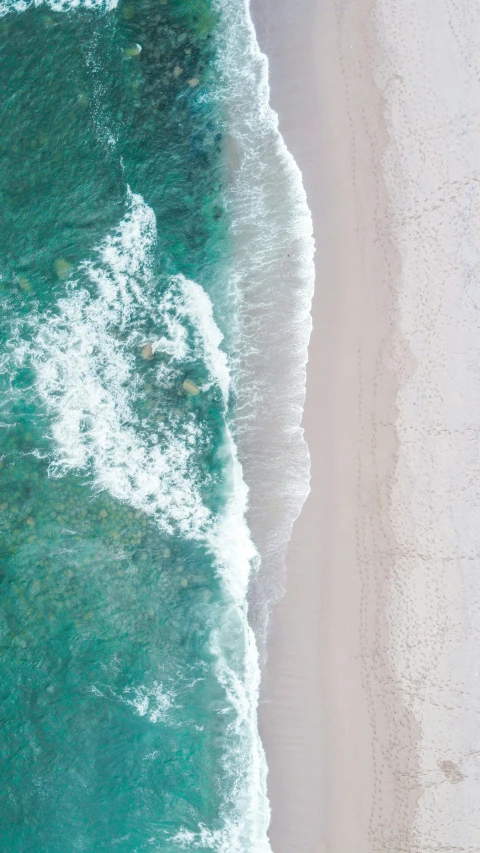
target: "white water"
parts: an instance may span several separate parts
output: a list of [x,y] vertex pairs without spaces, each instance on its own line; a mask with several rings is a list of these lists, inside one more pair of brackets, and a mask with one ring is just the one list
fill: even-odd
[[[176,836],[176,842],[195,847],[211,845],[221,853],[268,853],[270,849],[267,833],[270,817],[266,783],[267,766],[256,723],[260,678],[257,642],[263,647],[269,612],[283,589],[284,552],[295,520],[309,491],[309,456],[300,426],[305,392],[305,369],[311,326],[311,305],[314,281],[312,221],[298,167],[288,151],[278,129],[278,118],[269,105],[268,63],[258,46],[247,0],[224,0],[215,3],[222,20],[219,43],[222,84],[218,93],[226,113],[230,170],[224,202],[232,225],[233,251],[227,288],[235,308],[237,357],[233,374],[236,403],[235,433],[243,465],[238,463],[236,447],[230,435],[236,503],[226,521],[221,553],[229,555],[226,564],[241,583],[250,583],[250,627],[245,606],[242,620],[245,655],[243,678],[223,654],[232,627],[228,618],[214,639],[219,678],[236,710],[227,757],[232,779],[238,779],[226,808],[223,831],[214,837],[204,828],[194,837]],[[254,550],[249,555],[249,563],[257,568],[253,577],[241,567],[250,537],[244,520],[248,502],[248,522],[261,558],[260,567]],[[245,599],[240,587],[234,591],[238,603]],[[236,543],[244,543],[237,552]]]
[[10,13],[21,13],[32,7],[46,6],[55,12],[68,12],[79,8],[90,9],[101,11],[112,11],[118,4],[118,0],[1,0],[0,5],[0,17],[4,16]]
[[237,400],[237,432],[243,470],[249,489],[249,525],[262,562],[250,589],[250,617],[263,653],[269,612],[284,590],[284,557],[291,530],[309,490],[309,454],[300,426],[305,394],[305,370],[311,326],[311,305],[314,283],[312,222],[299,170],[278,129],[278,117],[269,104],[268,62],[258,46],[247,0],[215,0],[223,22],[219,65],[223,76],[220,96],[226,110],[230,172],[225,198],[234,244],[229,286],[237,303],[237,368],[233,375]]
[[[223,624],[213,633],[212,650],[217,660],[217,677],[225,689],[230,704],[235,710],[234,720],[228,728],[227,736],[229,747],[225,754],[224,764],[231,787],[223,809],[223,825],[221,830],[213,830],[201,825],[197,833],[181,829],[172,840],[183,848],[210,848],[221,853],[272,853],[267,836],[270,812],[266,791],[266,768],[263,750],[257,727],[257,711],[259,684],[258,654],[254,634],[247,622],[246,611],[240,622],[235,614],[227,614]],[[229,664],[224,650],[231,648],[235,641],[239,648],[245,648],[245,656],[242,669],[238,671]],[[243,637],[236,636],[235,627],[243,633]]]
[[[153,320],[156,333],[148,339],[154,352],[164,357],[160,366],[154,367],[160,387],[181,387],[185,363],[201,358],[210,376],[202,391],[218,384],[227,407],[230,379],[226,355],[221,348],[223,338],[215,322],[210,300],[201,286],[180,276],[172,278],[163,297],[158,297],[151,269],[157,234],[154,214],[139,195],[129,194],[129,210],[117,228],[78,270],[72,270],[65,297],[59,300],[55,311],[46,316],[30,315],[28,321],[34,336],[30,344],[15,336],[12,347],[17,364],[29,360],[35,369],[37,392],[50,417],[52,445],[50,476],[60,477],[68,471],[89,473],[94,488],[107,490],[114,498],[153,516],[162,530],[202,541],[209,547],[225,586],[226,603],[222,610],[222,622],[212,632],[212,652],[216,660],[216,674],[235,713],[225,741],[225,771],[231,787],[225,793],[222,831],[200,826],[197,834],[178,832],[176,843],[196,847],[207,843],[220,853],[269,850],[266,832],[270,815],[266,793],[266,769],[256,721],[259,681],[258,655],[254,635],[247,622],[246,597],[251,567],[258,561],[245,518],[248,494],[231,431],[227,425],[222,459],[229,475],[227,502],[223,512],[215,517],[203,504],[200,492],[202,477],[196,461],[205,438],[203,425],[193,411],[184,410],[181,419],[161,408],[162,420],[143,419],[137,414],[138,400],[146,393],[139,372],[145,343],[144,322]],[[154,722],[167,720],[173,699],[158,685],[151,689],[133,687],[118,699]]]
[[212,519],[200,496],[201,475],[196,464],[196,457],[204,439],[200,422],[193,411],[186,410],[178,420],[172,415],[154,424],[142,422],[135,410],[135,404],[145,392],[138,373],[142,346],[145,342],[142,326],[145,316],[152,315],[158,328],[165,328],[166,334],[153,341],[153,348],[171,356],[159,369],[160,386],[182,381],[178,363],[201,352],[202,334],[193,335],[194,354],[184,325],[189,316],[189,302],[199,286],[179,278],[163,300],[156,299],[150,271],[150,256],[156,236],[155,217],[139,195],[131,198],[131,209],[117,229],[97,251],[98,259],[85,263],[78,273],[96,286],[96,296],[73,279],[66,297],[59,300],[57,312],[46,318],[31,317],[36,332],[29,355],[36,372],[38,392],[52,418],[53,457],[50,467],[50,476],[60,476],[67,470],[90,471],[95,488],[105,489],[115,498],[156,517],[158,524],[167,532],[180,531],[184,536],[196,538],[203,536]]

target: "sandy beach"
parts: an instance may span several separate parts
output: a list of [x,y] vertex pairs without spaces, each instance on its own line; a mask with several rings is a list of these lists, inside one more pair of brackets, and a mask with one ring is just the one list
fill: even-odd
[[313,333],[309,353],[304,428],[312,459],[311,492],[294,529],[287,557],[287,592],[272,619],[260,714],[262,735],[267,755],[272,816],[270,835],[274,853],[407,853],[426,850],[480,850],[480,740],[478,658],[480,653],[479,418],[480,405],[479,238],[480,111],[478,1],[470,0],[460,8],[447,3],[370,2],[255,0],[253,11],[260,44],[270,59],[272,103],[279,115],[280,128],[302,172],[313,219],[317,251]]
[[395,429],[397,380],[390,367],[396,320],[396,283],[399,261],[391,241],[382,166],[385,142],[381,97],[372,75],[378,59],[368,3],[273,2],[257,0],[252,9],[260,44],[270,59],[272,103],[279,114],[280,128],[301,169],[314,221],[317,281],[313,310],[314,330],[309,352],[304,428],[312,459],[311,493],[296,524],[287,559],[287,594],[274,614],[259,717],[269,765],[269,793],[272,805],[271,841],[274,853],[368,853],[411,849],[410,834],[415,804],[415,723],[397,690],[389,666],[385,601],[393,544],[388,504],[396,453]]

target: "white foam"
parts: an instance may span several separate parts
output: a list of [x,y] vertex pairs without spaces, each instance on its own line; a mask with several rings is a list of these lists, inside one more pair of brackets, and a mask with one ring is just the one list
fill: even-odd
[[185,330],[184,321],[187,320],[193,325],[194,346],[190,353],[196,351],[201,352],[212,380],[220,386],[225,402],[228,402],[230,378],[226,355],[220,347],[224,338],[214,320],[211,300],[200,285],[180,275],[172,281],[172,285],[161,304],[161,308],[167,317],[168,327],[168,336],[153,340],[153,350],[166,352],[180,358],[185,358],[189,352]]
[[166,691],[162,684],[155,682],[150,689],[143,685],[136,687],[127,687],[123,692],[122,701],[134,708],[138,715],[148,717],[149,721],[153,723],[164,722],[168,720],[169,712],[176,707],[172,694]]
[[[235,153],[235,165],[225,199],[234,240],[232,264],[226,285],[231,304],[237,306],[237,357],[235,361],[236,427],[250,490],[246,486],[232,434],[227,435],[231,460],[232,498],[215,531],[212,546],[227,586],[236,603],[213,638],[218,677],[235,712],[228,733],[225,770],[231,786],[225,795],[222,829],[214,831],[201,825],[196,833],[182,829],[173,839],[179,846],[212,848],[219,853],[270,852],[267,833],[270,812],[266,789],[267,766],[257,727],[259,664],[254,634],[248,624],[245,596],[252,567],[260,562],[245,521],[249,499],[252,503],[251,517],[267,575],[279,574],[291,528],[309,489],[309,458],[300,427],[305,389],[305,368],[311,324],[310,312],[314,278],[312,224],[299,171],[279,132],[277,117],[269,105],[268,64],[259,49],[246,2],[216,2],[222,23],[219,38],[220,64],[224,76],[221,94]],[[265,628],[265,612],[273,603],[264,596],[256,624],[261,636]],[[244,660],[232,663],[227,652],[230,643],[244,648]],[[269,516],[272,498],[277,506]]]
[[66,12],[73,11],[80,8],[107,12],[116,8],[118,4],[118,0],[3,0],[0,3],[0,17],[12,13],[21,13],[30,8],[37,8],[41,6],[45,6],[56,12]]
[[119,695],[109,686],[100,689],[96,684],[90,685],[90,692],[99,698],[108,699],[114,699],[133,708],[137,715],[148,718],[153,724],[169,722],[169,712],[178,706],[175,701],[175,694],[171,691],[167,691],[162,683],[154,682],[150,688],[144,685],[127,687]]
[[248,489],[244,480],[236,446],[229,428],[226,428],[226,455],[230,458],[228,498],[225,509],[216,521],[215,527],[208,533],[208,541],[215,556],[217,567],[232,597],[241,607],[245,603],[252,567],[258,567],[258,553],[252,541],[246,520],[246,514],[248,506]]
[[[230,706],[234,711],[231,722],[227,728],[225,741],[228,746],[224,754],[224,767],[226,786],[226,793],[222,809],[223,826],[219,829],[213,830],[201,824],[196,832],[181,828],[171,840],[183,848],[204,848],[223,853],[272,853],[267,835],[270,812],[266,791],[266,776],[262,744],[258,733],[256,711],[258,702],[259,680],[258,654],[254,634],[247,622],[246,612],[239,621],[238,612],[231,611],[226,613],[223,626],[219,626],[212,636],[212,651],[216,656],[217,678],[224,688]],[[228,662],[225,651],[235,643],[245,649],[241,667],[233,666]],[[243,637],[232,636],[232,627],[243,633]]]
[[[141,325],[145,317],[163,332],[152,338],[152,349],[169,360],[156,376],[170,382],[179,361],[201,359],[209,372],[209,383],[217,383],[227,404],[230,378],[225,353],[221,350],[222,336],[215,323],[210,299],[199,285],[180,276],[171,279],[163,297],[158,299],[152,274],[152,251],[157,238],[154,214],[139,195],[130,195],[130,209],[116,230],[99,247],[94,260],[84,264],[51,315],[31,319],[36,333],[31,347],[15,348],[19,359],[29,356],[36,370],[38,392],[51,417],[54,453],[49,472],[56,477],[69,470],[89,471],[97,488],[106,489],[112,496],[154,516],[162,529],[202,540],[210,549],[230,604],[224,608],[224,623],[212,632],[212,646],[218,678],[233,712],[224,743],[226,790],[221,831],[200,827],[195,835],[180,831],[175,843],[200,846],[206,842],[222,853],[269,850],[266,832],[270,815],[266,795],[266,769],[256,723],[259,670],[255,640],[246,618],[246,594],[251,567],[257,558],[245,519],[248,494],[230,428],[226,428],[223,456],[229,479],[225,510],[216,517],[201,502],[197,460],[202,439],[201,429],[192,412],[181,422],[158,424],[159,436],[135,414],[135,404],[142,389],[138,372],[139,352],[146,339]],[[153,689],[130,687],[120,698],[152,722],[165,721],[174,701],[158,684]],[[226,650],[233,645],[236,649],[233,664]]]
[[223,336],[214,320],[211,301],[201,286],[192,281],[184,280],[183,289],[183,299],[188,316],[201,339],[205,361],[210,373],[221,388],[226,403],[228,400],[230,377],[226,355],[220,347],[223,340]]
[[[215,531],[213,546],[225,582],[236,603],[212,639],[217,662],[217,675],[235,712],[228,732],[225,771],[231,787],[226,791],[221,831],[202,826],[194,833],[182,829],[173,840],[183,847],[209,847],[221,853],[270,852],[267,833],[270,812],[266,789],[267,768],[256,720],[260,671],[255,637],[248,623],[245,597],[251,566],[260,562],[245,521],[249,499],[252,503],[251,516],[270,591],[278,580],[291,527],[309,491],[309,457],[300,427],[305,389],[305,368],[311,324],[310,312],[314,278],[312,224],[299,171],[278,130],[278,118],[269,106],[268,62],[259,49],[246,1],[215,3],[222,22],[219,37],[220,64],[224,77],[220,93],[236,161],[225,198],[234,241],[230,278],[225,285],[237,310],[236,409],[236,428],[251,494],[247,489],[232,434],[227,434],[231,457],[232,499]],[[272,604],[272,597],[262,596],[261,583],[255,589],[258,606],[256,625],[261,638],[265,628],[265,613]],[[245,650],[243,659],[232,662],[228,654],[229,643]],[[276,505],[270,514],[272,499]]]
[[258,46],[247,0],[216,0],[215,5],[221,19],[220,60],[222,78],[218,94],[227,121],[227,151],[232,151],[233,162],[224,198],[233,239],[229,278],[226,285],[237,314],[237,329],[234,338],[234,388],[236,396],[236,433],[245,478],[249,487],[249,524],[262,560],[261,570],[252,585],[251,613],[260,645],[265,641],[268,613],[284,590],[284,558],[293,523],[308,495],[310,468],[308,451],[301,428],[305,391],[307,348],[312,325],[311,306],[314,284],[314,253],[313,228],[301,174],[280,133],[277,116],[269,104],[268,62]]
[[[200,421],[193,411],[185,410],[181,422],[172,417],[153,425],[140,420],[134,408],[142,389],[138,368],[139,354],[144,337],[141,324],[148,319],[165,332],[153,341],[153,348],[170,356],[169,366],[159,369],[157,378],[170,383],[181,360],[202,358],[211,372],[211,382],[218,382],[224,393],[228,392],[228,375],[225,355],[218,348],[222,338],[214,323],[210,302],[199,286],[181,276],[172,279],[163,300],[157,298],[151,272],[151,254],[156,238],[155,216],[139,195],[130,195],[130,210],[115,231],[97,251],[98,259],[84,264],[78,273],[88,278],[89,290],[72,280],[67,296],[58,302],[57,311],[44,318],[32,318],[37,333],[28,353],[36,370],[38,393],[53,418],[54,455],[50,467],[51,476],[60,476],[67,470],[89,470],[98,489],[105,489],[115,498],[155,516],[160,526],[168,532],[178,531],[188,537],[203,538],[212,527],[212,516],[201,500],[201,475],[197,461],[204,438]],[[200,310],[205,309],[205,318],[200,322]],[[187,327],[187,321],[200,327]]]

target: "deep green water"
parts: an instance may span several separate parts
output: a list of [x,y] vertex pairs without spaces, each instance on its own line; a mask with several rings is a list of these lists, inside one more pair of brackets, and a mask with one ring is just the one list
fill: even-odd
[[[219,577],[214,530],[232,495],[232,463],[225,430],[230,397],[213,369],[209,343],[198,333],[198,314],[186,302],[208,293],[216,323],[228,331],[229,296],[221,282],[230,249],[222,191],[224,176],[223,117],[215,97],[217,19],[206,0],[136,0],[109,11],[79,9],[59,13],[44,5],[0,18],[0,236],[2,364],[0,454],[0,620],[1,762],[0,849],[6,853],[40,853],[174,851],[191,842],[200,850],[218,849],[236,778],[228,759],[236,712],[212,646],[212,632],[226,621],[231,642],[224,655],[241,680],[244,650],[243,626]],[[158,341],[152,359],[142,358],[143,346]],[[198,395],[184,392],[185,378],[202,388]]]

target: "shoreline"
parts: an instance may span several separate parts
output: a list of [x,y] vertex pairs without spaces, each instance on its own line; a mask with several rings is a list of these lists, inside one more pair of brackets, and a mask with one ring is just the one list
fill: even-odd
[[294,527],[287,555],[287,592],[273,613],[268,640],[268,661],[263,671],[259,723],[269,768],[268,789],[272,812],[270,837],[274,853],[369,853],[410,849],[416,802],[416,745],[419,733],[390,670],[388,623],[388,587],[396,546],[389,515],[397,448],[396,427],[398,382],[391,367],[394,347],[399,346],[397,307],[399,260],[389,235],[390,223],[382,160],[387,142],[381,95],[372,78],[381,59],[375,40],[368,1],[342,9],[334,0],[320,6],[317,0],[301,0],[280,6],[272,0],[252,0],[252,15],[260,46],[269,58],[271,104],[279,116],[280,130],[301,171],[314,223],[317,280],[312,312],[314,325],[307,367],[307,394],[303,424],[312,462],[310,494]]

